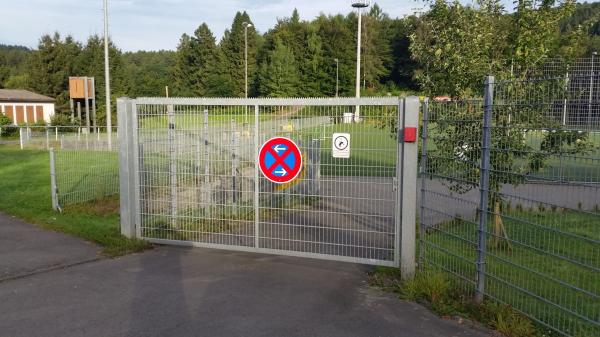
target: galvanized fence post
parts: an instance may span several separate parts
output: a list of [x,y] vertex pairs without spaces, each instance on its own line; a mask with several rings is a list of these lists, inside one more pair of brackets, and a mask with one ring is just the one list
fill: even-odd
[[399,159],[401,171],[399,183],[398,194],[400,216],[400,248],[400,261],[401,277],[406,280],[413,279],[415,271],[416,239],[416,208],[418,148],[418,144],[417,140],[419,111],[420,102],[418,97],[411,96],[400,100],[401,109],[399,109],[398,124],[399,136],[398,143]]
[[119,143],[119,171],[120,193],[120,217],[121,233],[125,236],[131,238],[136,237],[136,228],[135,185],[136,173],[134,163],[136,159],[133,149],[134,144],[133,137],[134,128],[131,122],[134,117],[132,111],[132,105],[130,100],[126,98],[119,98],[117,101],[117,117],[119,126],[118,131],[124,141]]
[[254,233],[255,239],[255,248],[260,248],[260,244],[259,205],[259,194],[260,190],[259,175],[259,166],[258,162],[259,152],[259,134],[260,130],[259,125],[259,104],[254,105],[255,110],[254,119],[255,117],[254,133],[254,151],[255,149],[254,158],[254,225],[255,229]]
[[167,105],[168,129],[169,162],[170,182],[170,199],[171,203],[170,207],[171,221],[171,225],[178,228],[177,216],[178,210],[177,190],[178,186],[177,167],[177,153],[178,149],[175,128],[175,124],[174,105]]
[[205,185],[203,190],[206,197],[203,201],[205,204],[205,209],[206,215],[210,217],[212,212],[212,205],[213,193],[212,189],[210,185],[210,165],[209,142],[209,112],[206,108],[203,112],[204,114],[204,183]]
[[483,127],[482,132],[481,160],[480,195],[478,234],[477,263],[477,278],[475,301],[479,303],[483,301],[485,290],[485,273],[487,226],[490,188],[489,187],[490,165],[491,137],[492,118],[493,110],[494,76],[487,76],[485,80]]
[[49,151],[50,161],[50,167],[51,189],[51,194],[52,206],[53,210],[57,211],[61,210],[58,202],[58,192],[56,178],[55,155],[54,149],[50,147]]
[[238,188],[237,183],[238,161],[238,152],[237,154],[238,149],[237,130],[237,125],[235,119],[231,119],[231,164],[232,186],[232,198],[233,214],[237,215],[238,211],[237,202],[237,192]]
[[421,192],[419,226],[419,261],[418,266],[422,269],[424,265],[425,255],[425,224],[424,220],[425,216],[426,191],[427,159],[428,124],[429,118],[429,97],[424,99],[422,112],[423,110],[422,135],[422,145],[420,169],[419,175],[421,180]]

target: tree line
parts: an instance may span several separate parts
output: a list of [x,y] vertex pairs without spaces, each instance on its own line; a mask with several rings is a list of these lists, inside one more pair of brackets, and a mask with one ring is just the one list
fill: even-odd
[[[446,0],[430,1],[428,11],[400,18],[391,18],[375,3],[363,17],[361,89],[364,95],[398,94],[402,91],[416,91],[429,95],[469,96],[478,94],[485,74],[524,74],[548,57],[574,58],[587,56],[600,48],[600,4],[577,4],[571,0],[555,1],[518,0],[513,8],[504,8],[497,0],[478,0],[473,6]],[[356,54],[357,14],[321,15],[312,20],[302,20],[296,10],[287,18],[279,19],[275,26],[262,34],[255,29],[251,17],[245,12],[237,12],[230,27],[219,41],[204,22],[192,33],[181,35],[176,51],[153,51],[123,52],[110,43],[112,97],[163,96],[168,85],[172,96],[241,97],[245,96],[245,25],[250,24],[247,29],[249,97],[313,96],[328,97],[336,95],[336,72],[339,73],[339,96],[354,95]],[[57,111],[68,115],[68,76],[92,76],[96,78],[98,110],[101,124],[104,116],[104,86],[103,39],[94,34],[84,43],[56,34],[42,36],[36,50],[12,46],[0,46],[0,87],[28,89],[57,98]]]

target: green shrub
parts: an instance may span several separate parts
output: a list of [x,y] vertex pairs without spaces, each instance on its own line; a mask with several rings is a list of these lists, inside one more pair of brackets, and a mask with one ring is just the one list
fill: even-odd
[[5,115],[1,113],[0,114],[0,124],[1,132],[0,136],[12,136],[18,133],[18,128],[12,126],[12,121]]

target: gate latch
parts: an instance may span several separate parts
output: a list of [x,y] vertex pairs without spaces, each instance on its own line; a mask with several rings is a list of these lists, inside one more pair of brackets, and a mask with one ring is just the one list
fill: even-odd
[[393,179],[393,191],[397,191],[398,189],[398,180],[395,176]]

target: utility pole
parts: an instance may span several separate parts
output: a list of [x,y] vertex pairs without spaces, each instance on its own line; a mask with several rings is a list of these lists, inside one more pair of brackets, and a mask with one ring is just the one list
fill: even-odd
[[105,86],[106,104],[105,102],[106,110],[106,116],[107,134],[108,148],[112,150],[112,131],[111,108],[110,79],[109,66],[109,47],[108,45],[109,41],[108,32],[108,1],[104,0],[104,47],[105,69]]
[[[360,83],[361,73],[360,75],[361,67],[361,46],[362,24],[362,10],[370,5],[370,1],[363,0],[361,1],[357,1],[352,4],[352,7],[357,8],[358,12],[358,21],[357,44],[357,49],[356,72],[356,98],[360,98]],[[357,103],[355,110],[355,117],[354,115],[355,122],[360,122],[360,107]]]

